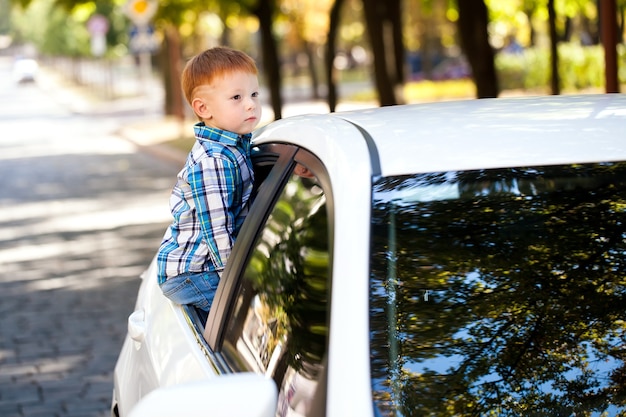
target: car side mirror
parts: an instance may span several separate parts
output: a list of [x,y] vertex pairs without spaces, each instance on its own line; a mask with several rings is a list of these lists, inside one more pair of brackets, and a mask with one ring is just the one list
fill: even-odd
[[262,375],[251,373],[236,373],[204,380],[157,389],[146,395],[131,411],[128,417],[184,417],[209,415],[213,417],[272,417],[276,416],[277,400],[277,389],[273,380]]

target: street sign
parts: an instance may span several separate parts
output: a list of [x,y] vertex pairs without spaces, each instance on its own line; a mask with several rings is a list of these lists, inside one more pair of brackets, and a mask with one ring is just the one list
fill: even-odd
[[130,38],[129,47],[132,52],[137,54],[156,51],[158,48],[158,41],[154,33],[154,29],[152,26],[144,25],[140,25],[132,28],[130,32]]
[[105,54],[107,45],[105,36],[109,29],[109,24],[107,19],[105,16],[98,14],[94,14],[87,22],[87,28],[91,36],[91,51],[93,56],[100,57]]
[[139,26],[146,25],[153,17],[157,10],[157,2],[153,0],[128,0],[125,4],[123,9],[126,15],[130,18],[132,22]]
[[91,35],[103,35],[107,33],[109,29],[109,24],[107,19],[105,16],[98,14],[93,14],[87,22],[87,28]]

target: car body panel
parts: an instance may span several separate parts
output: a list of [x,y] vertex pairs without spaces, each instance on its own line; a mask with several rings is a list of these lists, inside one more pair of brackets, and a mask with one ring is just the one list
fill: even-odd
[[[215,370],[208,358],[206,350],[201,347],[193,334],[181,307],[172,303],[164,297],[157,283],[155,265],[154,261],[142,276],[142,282],[135,310],[128,320],[143,318],[143,334],[139,337],[136,333],[134,339],[129,335],[125,340],[115,370],[115,398],[125,398],[119,405],[121,415],[125,415],[143,397],[155,389],[206,379],[216,374]],[[134,324],[129,322],[129,327]]]
[[[496,168],[512,166],[551,165],[572,161],[591,162],[607,159],[622,160],[626,157],[626,129],[624,122],[626,115],[626,95],[621,94],[560,96],[488,99],[409,105],[335,114],[359,126],[373,138],[380,158],[383,176],[398,175],[414,172],[431,172]],[[410,153],[410,158],[399,156],[402,152]]]
[[329,347],[327,408],[328,416],[371,415],[372,411],[371,403],[365,402],[361,398],[372,398],[369,379],[368,285],[369,227],[369,209],[371,202],[371,179],[374,174],[368,144],[361,131],[346,120],[315,116],[302,116],[276,122],[255,137],[255,145],[271,141],[279,141],[284,138],[314,153],[324,162],[331,182],[334,214],[333,276],[342,277],[332,281],[331,312],[350,310],[353,314],[331,314],[329,344],[338,348]]
[[[275,122],[263,130],[258,139],[287,137],[292,142],[308,147],[315,139],[318,128],[326,132],[323,140],[327,145],[345,134],[338,128],[342,125],[333,119],[342,119],[355,125],[372,140],[381,163],[380,175],[387,176],[418,172],[431,172],[496,168],[512,166],[553,165],[579,159],[580,163],[605,160],[609,154],[615,160],[623,160],[626,154],[626,149],[618,139],[623,135],[626,115],[626,95],[621,94],[524,97],[456,101],[384,107],[322,115],[297,116]],[[401,157],[399,153],[409,153],[411,158]],[[341,154],[349,154],[349,145]]]
[[[207,404],[211,404],[211,417],[271,417],[275,415],[277,394],[275,384],[269,379],[257,374],[240,373],[224,376],[218,380],[214,379],[181,384],[170,387],[158,388],[146,396],[132,411],[129,417],[169,417],[177,415],[192,416],[206,415]],[[240,398],[241,395],[246,401],[233,401],[233,398]]]

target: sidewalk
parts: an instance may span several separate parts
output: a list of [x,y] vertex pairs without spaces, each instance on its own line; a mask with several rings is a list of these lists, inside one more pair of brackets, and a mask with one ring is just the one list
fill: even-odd
[[[173,142],[183,138],[192,138],[192,125],[198,121],[194,119],[181,120],[171,116],[160,115],[125,125],[118,132],[119,136],[131,142],[143,150],[161,158],[170,160],[182,164],[186,160],[188,152],[180,148],[181,144],[177,147],[172,145]],[[304,114],[323,114],[328,113],[328,105],[323,102],[286,103],[283,107],[283,118]],[[361,103],[344,103],[338,106],[338,111],[345,111],[373,107],[373,104]],[[268,105],[264,105],[260,126],[273,122],[273,110]]]
[[[184,163],[188,152],[170,145],[172,141],[187,137],[191,138],[192,132],[191,126],[197,121],[189,118],[182,120],[163,114],[164,102],[163,89],[158,79],[151,80],[148,94],[131,96],[112,100],[107,100],[93,95],[88,88],[74,85],[65,79],[63,75],[49,68],[42,67],[37,80],[40,87],[54,95],[56,100],[78,114],[105,115],[135,113],[139,115],[123,125],[117,133],[121,137],[133,143],[140,148],[161,157]],[[283,103],[282,114],[283,118],[304,114],[325,114],[329,112],[327,103],[323,101],[300,101]],[[337,107],[337,111],[344,111],[376,107],[376,103],[358,102],[340,102]],[[274,119],[274,114],[270,104],[264,103],[260,125],[271,123]],[[263,96],[269,98],[269,93],[264,91]]]

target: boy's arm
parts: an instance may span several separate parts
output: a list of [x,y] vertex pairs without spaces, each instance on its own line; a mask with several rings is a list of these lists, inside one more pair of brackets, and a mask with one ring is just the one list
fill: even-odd
[[237,188],[239,175],[238,168],[229,159],[215,158],[206,158],[191,168],[188,178],[202,234],[209,248],[209,255],[218,272],[222,271],[234,244],[233,234],[235,223],[235,216],[234,199],[238,192]]

